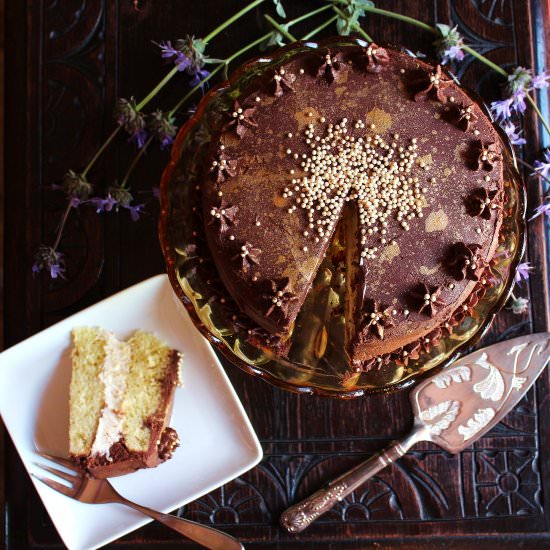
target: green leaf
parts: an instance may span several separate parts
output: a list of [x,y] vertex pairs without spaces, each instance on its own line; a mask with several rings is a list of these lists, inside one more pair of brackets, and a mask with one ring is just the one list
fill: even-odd
[[271,47],[277,46],[280,47],[284,46],[285,44],[283,35],[279,31],[274,30],[271,34],[269,38],[263,42],[260,46],[260,50],[264,51],[265,50]]
[[192,38],[192,46],[195,50],[201,54],[203,54],[205,50],[206,46],[206,43],[201,39]]
[[274,3],[276,8],[276,12],[278,16],[282,18],[286,18],[286,13],[283,5],[281,1],[282,0],[273,0]]
[[330,3],[342,10],[346,17],[339,17],[336,23],[338,34],[346,36],[354,31],[354,26],[358,24],[360,18],[366,15],[365,7],[374,7],[375,3],[370,0],[326,0]]
[[447,37],[451,31],[451,27],[448,25],[440,23],[439,23],[435,25],[437,26],[436,27],[442,37]]
[[347,20],[343,18],[339,17],[336,22],[337,31],[339,35],[344,35],[344,36],[349,34],[349,32],[346,32],[347,28]]
[[208,57],[204,57],[203,60],[205,64],[219,64],[224,62],[224,60],[222,59]]

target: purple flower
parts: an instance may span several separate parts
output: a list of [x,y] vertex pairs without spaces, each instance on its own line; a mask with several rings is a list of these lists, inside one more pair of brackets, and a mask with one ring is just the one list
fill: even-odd
[[96,208],[96,213],[107,212],[112,211],[113,207],[117,205],[117,201],[112,197],[110,193],[108,193],[107,198],[103,199],[99,197],[94,198],[90,201]]
[[508,75],[508,82],[505,91],[508,97],[504,100],[491,102],[491,110],[497,120],[502,122],[511,118],[513,112],[524,113],[526,109],[526,105],[525,101],[532,79],[532,72],[522,67],[517,67],[512,74]]
[[519,66],[510,74],[509,74],[507,78],[508,82],[506,88],[509,95],[512,95],[520,90],[524,92],[528,90],[532,80],[532,71],[523,67]]
[[160,189],[158,186],[154,186],[153,185],[152,190],[153,197],[157,199],[158,200],[160,200]]
[[211,74],[203,68],[208,63],[221,61],[212,59],[205,55],[206,44],[201,40],[187,35],[186,38],[177,40],[174,47],[171,41],[167,41],[157,44],[161,50],[161,57],[168,59],[172,59],[180,71],[185,71],[191,78],[191,86],[197,85],[206,77]]
[[146,130],[143,128],[141,128],[137,130],[130,136],[129,140],[130,142],[134,142],[138,148],[139,149],[143,148],[148,138],[148,134]]
[[524,280],[527,280],[534,268],[530,264],[529,262],[523,262],[518,265],[515,275],[515,282],[519,284]]
[[526,140],[521,136],[522,130],[518,130],[515,126],[513,122],[509,121],[502,125],[502,127],[513,145],[520,146],[526,144]]
[[535,171],[530,175],[539,175],[543,177],[548,178],[550,174],[550,149],[546,149],[543,155],[545,161],[535,160],[534,165]]
[[534,76],[533,77],[531,83],[533,89],[544,89],[550,86],[550,71],[545,71]]
[[155,44],[161,49],[161,57],[165,59],[169,59],[176,56],[180,53],[177,49],[173,47],[171,41],[163,41],[159,43],[152,42]]
[[443,24],[438,24],[436,25],[439,37],[434,43],[442,63],[448,63],[453,60],[462,61],[464,57],[464,54],[462,48],[464,44],[463,39],[456,26],[452,28],[450,26]]
[[160,148],[164,149],[171,145],[177,132],[177,128],[174,124],[174,117],[158,109],[150,115],[149,122],[149,128],[154,137],[156,137],[160,143]]
[[511,118],[512,114],[511,110],[513,101],[511,98],[498,101],[491,102],[490,109],[494,116],[496,120],[502,122],[507,120]]
[[141,212],[145,205],[143,204],[140,204],[136,205],[132,205],[124,206],[124,208],[128,209],[130,213],[131,219],[135,222],[139,220]]
[[[197,86],[203,80],[210,75],[210,72],[205,69],[198,69],[197,71],[193,73],[193,76],[190,82],[191,86]],[[204,87],[209,85],[206,83],[202,83],[200,87],[204,90]]]
[[134,199],[130,191],[126,187],[116,184],[108,188],[108,192],[106,198],[104,199],[97,197],[90,201],[95,205],[97,213],[104,212],[109,212],[113,211],[118,212],[120,208],[127,209],[130,213],[131,218],[134,222],[138,220],[141,212],[145,205],[143,204],[133,205],[132,202]]
[[78,174],[71,170],[69,170],[64,176],[62,185],[60,186],[71,201],[71,204],[76,207],[81,201],[85,201],[90,195],[93,189],[92,184],[82,174]]
[[527,93],[525,89],[517,89],[511,97],[512,103],[512,109],[522,114],[526,111],[526,105],[525,100]]
[[189,68],[191,64],[191,60],[180,50],[175,47],[173,47],[171,41],[165,41],[157,44],[161,50],[161,57],[164,59],[170,59],[174,58],[174,63],[178,68],[179,71],[184,71]]
[[132,96],[129,101],[123,98],[118,99],[114,114],[117,123],[125,129],[130,135],[130,141],[133,141],[137,144],[138,148],[142,148],[147,140],[146,123],[144,115],[138,110],[135,100]]
[[464,58],[464,54],[460,46],[451,46],[442,53],[442,57],[441,59],[442,63],[447,63],[453,60],[462,61]]
[[32,266],[32,272],[36,274],[42,271],[47,271],[52,279],[64,278],[65,268],[65,264],[63,254],[50,247],[45,245],[41,245],[36,253],[34,257],[34,262]]
[[527,312],[529,307],[529,300],[525,298],[521,297],[516,297],[512,294],[510,301],[510,305],[509,309],[511,309],[514,314],[522,314]]
[[535,208],[535,212],[534,215],[527,221],[530,221],[540,216],[541,215],[545,215],[549,217],[550,217],[550,202],[547,202],[542,204]]

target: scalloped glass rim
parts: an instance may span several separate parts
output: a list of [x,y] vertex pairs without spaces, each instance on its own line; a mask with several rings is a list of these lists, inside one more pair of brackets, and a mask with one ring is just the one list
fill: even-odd
[[[261,378],[281,388],[295,392],[320,395],[347,399],[369,394],[393,392],[406,388],[443,368],[455,360],[480,339],[490,326],[495,316],[507,301],[513,288],[515,271],[525,249],[525,189],[518,170],[514,151],[505,133],[496,125],[505,153],[505,187],[510,213],[505,219],[501,233],[504,238],[504,244],[499,245],[500,260],[496,265],[497,283],[476,306],[471,317],[467,317],[455,330],[451,336],[442,339],[440,344],[428,354],[422,354],[419,360],[408,367],[393,365],[396,375],[393,381],[376,385],[360,385],[359,377],[351,387],[346,387],[335,374],[316,372],[315,368],[267,355],[238,337],[232,328],[213,322],[214,311],[205,305],[207,301],[202,292],[197,292],[188,279],[178,274],[178,250],[182,248],[171,245],[169,236],[171,207],[169,199],[170,183],[179,158],[182,145],[212,100],[229,87],[236,86],[242,77],[280,61],[298,51],[320,47],[356,44],[365,45],[364,41],[338,37],[325,40],[318,43],[296,43],[276,51],[271,55],[257,58],[245,63],[231,75],[229,80],[210,90],[201,101],[194,116],[180,129],[172,150],[171,160],[164,172],[161,182],[161,216],[159,224],[159,235],[171,284],[178,297],[185,306],[198,329],[229,361],[248,373]],[[477,94],[463,87],[473,100],[482,107],[491,120],[491,113]],[[389,365],[379,370],[383,373],[388,372]]]

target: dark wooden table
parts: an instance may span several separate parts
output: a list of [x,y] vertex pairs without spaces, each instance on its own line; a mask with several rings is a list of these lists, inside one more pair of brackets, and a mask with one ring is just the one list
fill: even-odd
[[[505,421],[463,454],[454,457],[427,443],[407,455],[392,468],[377,476],[299,537],[292,537],[278,528],[279,512],[343,470],[365,458],[408,429],[411,419],[406,393],[343,402],[282,392],[227,365],[227,370],[262,441],[265,458],[257,468],[181,510],[180,515],[218,526],[248,543],[247,547],[432,547],[499,547],[503,545],[550,546],[550,393],[548,373]],[[157,205],[151,200],[147,217],[135,224],[124,214],[99,216],[83,207],[71,219],[61,246],[68,256],[68,279],[55,283],[31,275],[32,255],[40,242],[50,242],[65,201],[48,187],[70,167],[79,170],[112,127],[111,108],[117,96],[141,98],[166,71],[150,41],[179,38],[187,33],[202,36],[246,2],[242,0],[141,0],[136,11],[132,0],[59,0],[38,1],[6,0],[6,138],[5,345],[11,345],[78,310],[164,269],[156,234]],[[415,2],[380,0],[377,7],[395,9],[426,21],[456,23],[468,41],[502,67],[519,65],[543,67],[549,58],[550,24],[548,0],[419,0]],[[8,439],[3,458],[6,490],[7,548],[57,548],[63,546]],[[529,224],[529,258],[538,269],[519,293],[532,299],[529,313],[521,317],[504,310],[483,342],[488,343],[529,332],[548,330],[548,285],[543,221]],[[431,52],[431,36],[413,27],[370,15],[364,26],[378,41],[403,44],[414,51]],[[260,12],[254,12],[213,42],[211,54],[221,58],[266,31]],[[123,174],[133,152],[121,137],[92,172],[92,178],[101,188]],[[488,100],[498,97],[500,79],[470,57],[458,67],[459,77]],[[120,548],[177,547],[182,540],[154,522],[115,544]],[[148,199],[147,191],[157,184],[168,153],[153,151],[144,159],[131,183],[141,198]],[[532,161],[542,146],[536,121],[529,115],[524,130],[529,142],[526,159]],[[187,90],[184,79],[178,79],[161,95],[162,105],[170,105]],[[286,0],[287,9],[293,15],[320,4],[313,0]],[[534,179],[528,180],[530,208],[540,203],[540,183]]]

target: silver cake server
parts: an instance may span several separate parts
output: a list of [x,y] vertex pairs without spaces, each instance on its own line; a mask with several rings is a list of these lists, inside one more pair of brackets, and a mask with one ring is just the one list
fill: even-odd
[[511,411],[540,375],[550,358],[550,332],[524,336],[496,344],[474,352],[456,361],[442,371],[419,384],[412,392],[410,396],[414,417],[414,427],[408,435],[342,475],[303,501],[287,509],[281,516],[281,525],[291,533],[301,532],[319,517],[373,476],[401,457],[415,444],[422,441],[431,441],[451,453],[458,453],[481,437]]

